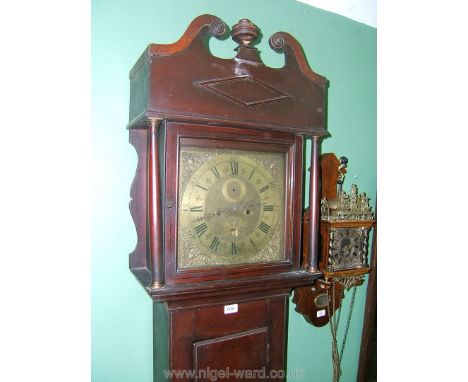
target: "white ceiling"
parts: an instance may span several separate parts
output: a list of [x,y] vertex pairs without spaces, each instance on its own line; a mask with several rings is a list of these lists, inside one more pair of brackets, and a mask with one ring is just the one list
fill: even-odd
[[377,27],[377,15],[376,4],[377,0],[296,0],[303,3],[344,16],[359,22],[369,25],[373,27]]

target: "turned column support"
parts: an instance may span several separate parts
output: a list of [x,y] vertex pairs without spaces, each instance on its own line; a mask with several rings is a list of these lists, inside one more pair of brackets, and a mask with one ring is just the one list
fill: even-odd
[[314,135],[311,140],[311,161],[310,172],[309,195],[309,228],[308,233],[309,239],[307,271],[311,272],[318,272],[319,234],[320,205],[319,184],[319,141],[320,137]]
[[158,129],[162,120],[158,118],[149,118],[148,137],[148,203],[148,219],[149,253],[152,282],[150,288],[160,288],[164,286],[162,238],[162,225],[161,202],[160,173],[158,139]]

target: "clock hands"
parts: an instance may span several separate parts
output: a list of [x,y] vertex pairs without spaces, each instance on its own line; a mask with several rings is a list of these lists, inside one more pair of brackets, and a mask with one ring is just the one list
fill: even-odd
[[237,203],[225,208],[218,209],[214,212],[210,213],[206,213],[202,219],[201,217],[198,219],[203,220],[210,221],[212,218],[226,214],[234,213],[240,210],[245,210],[246,215],[250,215],[255,210],[256,206],[261,206],[263,203],[255,202],[251,200],[243,203]]

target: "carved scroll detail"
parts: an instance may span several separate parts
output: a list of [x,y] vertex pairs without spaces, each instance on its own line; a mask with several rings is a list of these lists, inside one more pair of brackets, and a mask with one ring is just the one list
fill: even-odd
[[274,33],[270,38],[269,43],[271,48],[276,51],[282,51],[284,47],[285,43],[285,41],[281,33]]
[[210,36],[214,36],[217,38],[223,38],[229,29],[227,25],[222,20],[215,16],[207,14],[205,14],[194,19],[180,39],[174,43],[170,44],[150,44],[150,55],[166,55],[175,53],[186,49],[196,40],[206,41]]
[[215,18],[211,23],[210,28],[212,35],[219,38],[223,37],[226,33],[228,29],[227,25],[220,19],[219,18]]
[[301,47],[297,40],[293,36],[286,32],[277,32],[270,37],[269,44],[272,49],[278,52],[285,52],[285,58],[286,66],[294,65],[298,65],[303,74],[321,86],[325,86],[329,83],[326,78],[313,71],[308,64]]

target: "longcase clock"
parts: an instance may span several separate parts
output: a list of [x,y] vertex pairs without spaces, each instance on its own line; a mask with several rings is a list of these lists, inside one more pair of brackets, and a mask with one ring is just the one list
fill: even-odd
[[[240,370],[263,373],[245,380],[259,380],[273,372],[284,371],[287,301],[291,288],[311,284],[321,276],[317,265],[318,220],[320,208],[318,189],[318,155],[320,138],[325,135],[324,118],[327,80],[310,69],[297,41],[286,32],[275,33],[269,40],[272,50],[285,53],[285,66],[279,69],[264,66],[254,45],[261,31],[246,18],[233,25],[230,35],[238,44],[235,58],[225,59],[212,56],[207,45],[210,37],[223,38],[229,33],[226,24],[214,15],[202,15],[193,20],[179,41],[170,45],[150,44],[130,72],[130,141],[138,153],[138,164],[131,190],[130,208],[137,230],[137,246],[130,256],[130,269],[154,301],[154,381],[166,380],[165,370],[185,370],[195,372],[199,380],[208,380],[207,370],[228,371]],[[306,138],[312,139],[310,190],[311,221],[307,234],[310,244],[307,265],[300,267],[304,143]]]

